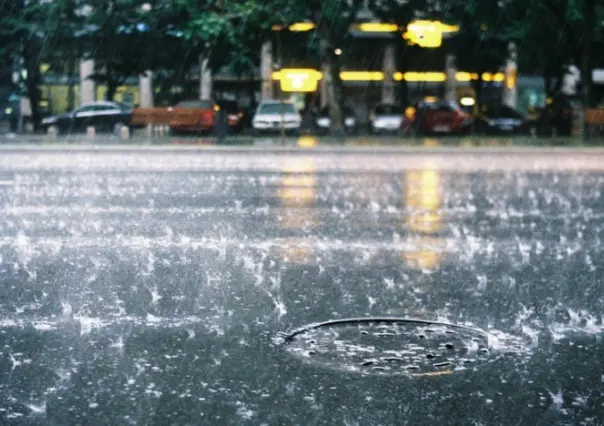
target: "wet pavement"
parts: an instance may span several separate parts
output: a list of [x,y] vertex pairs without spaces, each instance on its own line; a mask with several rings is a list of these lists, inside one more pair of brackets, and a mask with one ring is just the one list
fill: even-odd
[[0,422],[9,425],[556,425],[602,424],[604,420],[603,322],[604,154],[583,152],[481,153],[245,152],[138,150],[97,152],[10,150],[0,156]]

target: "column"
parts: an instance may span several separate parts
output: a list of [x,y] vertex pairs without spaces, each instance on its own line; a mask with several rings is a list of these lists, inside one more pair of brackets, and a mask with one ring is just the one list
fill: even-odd
[[320,81],[319,83],[320,97],[320,105],[322,109],[328,105],[328,83],[329,77],[328,79],[327,72],[328,70],[326,65],[323,65],[321,70],[323,77]]
[[209,66],[209,60],[202,55],[201,55],[199,59],[200,69],[200,78],[199,97],[201,100],[212,99],[212,72]]
[[508,57],[504,71],[505,77],[503,92],[503,104],[516,109],[517,99],[517,50],[515,45],[513,42],[508,45]]
[[94,69],[95,65],[94,60],[89,59],[87,60],[82,59],[84,60],[80,60],[80,85],[79,89],[80,105],[87,103],[92,102],[96,100],[96,86],[94,80],[88,77],[94,74]]
[[154,105],[153,89],[153,85],[152,81],[153,79],[153,75],[151,71],[147,71],[146,73],[139,76],[140,103],[140,108],[152,108]]
[[261,66],[260,64],[262,81],[261,98],[263,100],[274,99],[274,84],[272,79],[273,65],[273,51],[272,42],[267,41],[263,43],[261,50]]
[[383,59],[383,69],[384,77],[382,89],[382,103],[395,103],[395,85],[393,76],[396,70],[395,49],[394,45],[388,44],[385,49]]
[[446,76],[445,85],[445,99],[448,101],[457,101],[457,83],[456,74],[457,72],[455,56],[453,55],[447,55],[445,59],[445,72]]

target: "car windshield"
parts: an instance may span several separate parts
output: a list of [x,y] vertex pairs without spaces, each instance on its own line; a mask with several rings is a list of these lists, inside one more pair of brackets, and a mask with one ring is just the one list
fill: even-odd
[[385,104],[381,104],[376,107],[375,112],[376,115],[402,115],[404,111],[402,107],[403,106]]
[[289,103],[282,103],[284,104],[276,103],[267,103],[265,104],[261,104],[258,110],[258,114],[281,114],[282,112],[285,114],[295,114],[296,110],[293,104]]
[[177,107],[182,108],[188,108],[195,109],[193,108],[208,109],[213,109],[214,105],[212,101],[206,100],[192,100],[190,101],[182,101],[177,104]]

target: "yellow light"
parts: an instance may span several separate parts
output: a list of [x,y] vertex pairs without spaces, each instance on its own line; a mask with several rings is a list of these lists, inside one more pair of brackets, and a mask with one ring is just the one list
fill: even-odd
[[424,96],[424,101],[430,103],[430,102],[434,102],[438,101],[438,98],[434,96],[426,96],[425,98]]
[[43,74],[45,74],[48,70],[50,67],[50,65],[45,63],[41,63],[43,64],[40,64],[40,72]]
[[486,72],[481,75],[483,81],[488,81],[503,82],[505,79],[505,75],[502,73],[490,73]]
[[512,89],[516,87],[517,81],[517,69],[512,69],[514,70],[510,70],[506,78],[506,85],[508,89]]
[[272,25],[271,29],[274,31],[279,31],[284,29],[286,27],[283,25]]
[[410,23],[407,27],[407,31],[402,36],[412,44],[416,44],[422,47],[429,48],[433,48],[440,47],[442,44],[443,33],[450,33],[459,31],[459,25],[448,25],[438,21],[417,20]]
[[404,78],[404,74],[401,72],[395,72],[393,75],[393,79],[396,81],[402,81]]
[[340,74],[340,79],[343,81],[383,81],[385,75],[381,72],[367,71],[342,71]]
[[219,112],[220,111],[220,107],[218,105],[214,105],[213,109],[215,112]]
[[403,78],[407,81],[415,81],[436,82],[442,82],[446,80],[446,74],[441,72],[404,72]]
[[461,81],[471,81],[472,77],[471,73],[467,72],[457,72],[456,75],[456,80]]
[[295,23],[289,26],[289,30],[293,32],[302,32],[309,31],[315,28],[316,27],[314,23],[308,22],[301,22],[299,23]]
[[460,101],[461,105],[466,106],[474,106],[475,104],[475,99],[470,97],[462,97]]
[[362,32],[397,32],[399,29],[396,24],[381,23],[373,22],[366,23],[362,23],[355,27]]
[[404,114],[404,116],[409,119],[413,119],[413,118],[415,115],[416,111],[414,107],[410,106],[409,106],[405,109]]

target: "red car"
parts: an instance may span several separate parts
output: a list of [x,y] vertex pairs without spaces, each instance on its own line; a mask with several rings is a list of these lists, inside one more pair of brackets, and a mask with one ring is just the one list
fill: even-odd
[[466,112],[455,102],[451,101],[438,100],[433,102],[423,101],[417,104],[414,108],[415,111],[412,117],[405,117],[401,124],[402,132],[408,134],[414,134],[418,133],[425,134],[435,133],[440,134],[462,134],[470,131],[472,126],[472,116]]
[[169,125],[172,131],[199,132],[211,132],[216,124],[216,114],[218,107],[210,100],[191,100],[181,102],[171,109],[172,114]]

